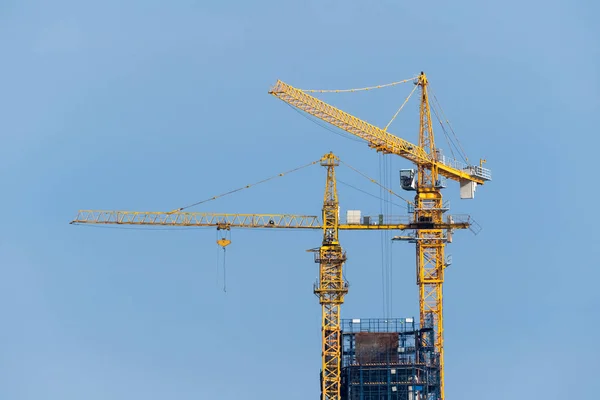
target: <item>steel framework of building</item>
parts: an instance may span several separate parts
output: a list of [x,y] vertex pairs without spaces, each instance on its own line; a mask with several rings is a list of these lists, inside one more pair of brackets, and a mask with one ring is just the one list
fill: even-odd
[[352,319],[342,320],[342,383],[341,400],[436,400],[440,393],[440,370],[439,357],[433,345],[423,346],[425,336],[431,335],[432,327],[419,329],[413,318],[398,318],[394,319]]

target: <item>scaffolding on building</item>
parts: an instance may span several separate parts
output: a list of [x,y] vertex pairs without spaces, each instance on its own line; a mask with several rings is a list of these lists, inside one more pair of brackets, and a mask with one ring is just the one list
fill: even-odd
[[419,328],[414,318],[399,318],[395,319],[342,319],[342,367],[341,400],[437,400],[440,396],[440,371],[439,356],[435,351],[432,335],[432,327]]

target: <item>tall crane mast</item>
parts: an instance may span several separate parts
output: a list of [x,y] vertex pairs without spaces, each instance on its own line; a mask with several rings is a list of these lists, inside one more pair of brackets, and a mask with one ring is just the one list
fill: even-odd
[[[348,223],[342,224],[339,215],[339,203],[337,191],[335,169],[339,165],[340,159],[331,152],[320,158],[320,163],[327,171],[321,218],[314,216],[287,214],[228,214],[176,211],[160,212],[95,210],[80,210],[71,224],[189,227],[215,227],[219,230],[229,230],[233,228],[298,229],[321,230],[323,235],[321,246],[315,253],[315,262],[319,264],[319,278],[314,288],[314,293],[318,296],[322,311],[321,391],[323,400],[339,400],[341,380],[341,347],[340,308],[348,291],[348,284],[343,278],[343,264],[347,258],[339,242],[339,230],[414,230],[419,225],[409,220],[404,223]],[[450,232],[456,229],[468,229],[471,224],[469,218],[456,219],[448,222],[441,221],[432,223],[433,228]],[[229,244],[229,240],[219,239],[218,244],[225,247]],[[369,221],[377,221],[375,217]]]
[[343,271],[342,267],[346,257],[339,243],[338,235],[339,227],[339,204],[336,185],[335,168],[340,162],[332,153],[324,157],[321,164],[327,168],[327,177],[322,211],[323,219],[323,240],[316,260],[320,265],[318,288],[315,288],[315,292],[319,297],[322,310],[322,355],[321,388],[324,400],[330,397],[339,398],[340,394],[341,372],[341,327],[340,308],[348,291],[348,286],[343,277]]
[[443,186],[440,176],[459,182],[461,198],[473,198],[476,186],[491,180],[491,170],[482,167],[483,159],[479,166],[467,165],[443,156],[435,145],[431,116],[428,87],[429,81],[422,71],[413,81],[420,89],[420,121],[418,146],[387,132],[387,127],[382,129],[334,107],[300,89],[294,87],[278,80],[269,93],[292,106],[367,141],[368,146],[385,154],[396,154],[416,164],[417,172],[411,170],[405,171],[401,178],[403,188],[416,191],[412,223],[419,225],[415,230],[415,237],[410,239],[416,243],[416,279],[419,290],[420,322],[422,328],[432,327],[432,337],[424,338],[434,344],[436,351],[439,355],[440,373],[440,398],[444,400],[444,349],[443,294],[444,270],[446,266],[444,251],[448,236],[436,226],[442,222],[445,211],[441,190]]

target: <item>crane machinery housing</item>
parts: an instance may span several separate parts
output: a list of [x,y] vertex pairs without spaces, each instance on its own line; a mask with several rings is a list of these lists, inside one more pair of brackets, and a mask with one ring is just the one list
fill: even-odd
[[[456,180],[460,185],[460,197],[464,199],[473,199],[477,186],[491,180],[491,171],[483,167],[484,159],[480,160],[480,165],[472,165],[444,156],[435,143],[431,113],[429,81],[425,73],[421,72],[417,77],[380,86],[357,89],[333,90],[302,90],[278,80],[269,93],[293,107],[366,141],[368,146],[384,154],[395,154],[414,163],[418,169],[402,170],[400,176],[402,189],[416,192],[412,209],[413,223],[419,225],[412,236],[396,237],[396,239],[409,241],[416,244],[416,279],[419,290],[420,326],[422,331],[429,330],[428,334],[420,336],[420,346],[424,348],[433,346],[437,355],[440,369],[440,385],[439,394],[433,396],[443,400],[445,396],[444,373],[444,345],[443,296],[444,270],[446,266],[445,245],[450,239],[447,234],[435,226],[443,221],[444,215],[448,209],[443,201],[441,190],[445,187],[443,179]],[[390,123],[382,129],[343,111],[309,94],[311,92],[353,92],[397,85],[406,82],[413,82],[420,91],[420,116],[418,146],[389,133],[387,129],[408,99],[404,102]],[[336,393],[328,393],[325,387],[321,398],[328,400],[338,398]],[[448,217],[449,223],[453,219]]]

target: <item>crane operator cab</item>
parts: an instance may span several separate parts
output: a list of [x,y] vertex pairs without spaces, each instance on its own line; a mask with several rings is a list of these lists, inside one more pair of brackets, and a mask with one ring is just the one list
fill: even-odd
[[402,189],[408,191],[416,191],[417,187],[416,176],[416,171],[413,169],[400,169],[400,181]]

